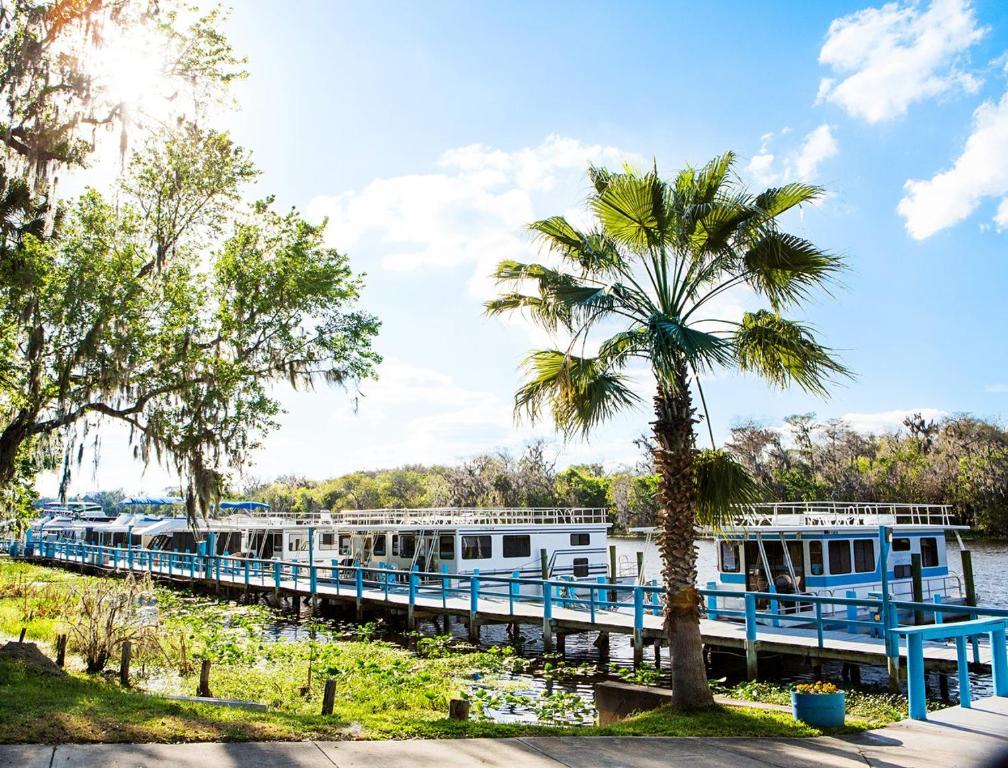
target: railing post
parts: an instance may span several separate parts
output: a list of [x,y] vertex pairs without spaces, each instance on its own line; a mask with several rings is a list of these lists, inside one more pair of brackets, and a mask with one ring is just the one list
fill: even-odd
[[745,603],[745,632],[746,638],[745,643],[747,675],[747,679],[752,680],[756,679],[758,671],[757,644],[756,603],[755,595],[747,592],[744,597]]
[[282,566],[280,561],[276,560],[273,564],[274,588],[275,592],[279,593],[280,588],[281,584],[281,568]]
[[[596,590],[595,586],[589,584],[589,604],[590,620],[593,625],[596,619]],[[597,583],[602,584],[606,583],[604,577],[597,577]]]
[[[652,614],[656,616],[660,615],[661,612],[659,596],[659,591],[656,589],[650,593],[651,597]],[[650,585],[657,588],[657,580],[651,580]]]
[[894,613],[890,606],[888,561],[889,557],[889,527],[882,525],[879,529],[879,548],[880,556],[879,560],[882,594],[882,614],[884,643],[887,659],[887,667],[890,690],[899,691],[899,652],[898,641],[895,637],[892,630],[894,625]]
[[[707,618],[716,620],[718,618],[717,605],[717,596],[713,594],[708,594],[706,597]],[[714,581],[707,581],[707,590],[714,591],[717,587],[717,583]]]
[[637,584],[633,589],[634,620],[633,639],[633,646],[634,666],[637,667],[643,662],[643,620],[644,616],[643,603],[643,587]]
[[408,613],[408,628],[412,631],[415,627],[415,617],[414,613],[416,601],[418,582],[419,578],[417,574],[418,566],[414,564],[409,574]]
[[355,561],[353,566],[355,570],[355,587],[356,617],[359,622],[363,617],[363,570],[359,562]]
[[926,720],[926,697],[924,671],[923,646],[923,637],[919,634],[915,633],[907,635],[908,680],[907,679],[910,718],[917,720]]
[[190,581],[195,581],[195,555],[192,553],[188,553],[188,557],[190,577]]
[[518,581],[521,573],[517,570],[513,570],[508,584],[509,592],[509,614],[514,615],[514,605],[519,596],[520,585]]
[[250,563],[247,559],[244,561],[243,574],[245,587],[248,588],[250,584]]
[[450,579],[448,576],[448,565],[442,562],[441,567],[442,578],[441,576],[441,587],[442,607],[446,608],[447,595],[448,595],[450,588]]
[[469,636],[470,642],[478,644],[479,640],[478,607],[480,587],[479,572],[479,568],[474,568],[470,578]]
[[1005,623],[1003,622],[990,632],[992,664],[992,673],[995,695],[999,697],[1008,697],[1008,644],[1006,644]]
[[815,601],[815,611],[818,646],[821,650],[824,646],[824,633],[822,615],[822,603],[819,601]]
[[309,567],[309,579],[310,591],[313,601],[313,610],[315,609],[314,600],[316,596],[318,583],[317,567],[313,562]]
[[966,637],[955,637],[957,660],[957,669],[959,686],[960,706],[965,709],[971,708],[971,684],[969,676],[968,661],[966,645]]
[[[850,634],[857,634],[857,627],[854,623],[857,619],[858,605],[848,604],[846,607],[846,614],[848,622],[846,626],[846,631]],[[856,599],[857,595],[856,590],[846,590],[846,597],[849,599]]]
[[543,601],[543,647],[545,651],[553,651],[552,620],[552,586],[549,581],[542,581]]
[[[936,609],[933,614],[934,618],[935,625],[944,623],[944,616],[942,611]],[[943,599],[941,594],[934,594],[932,600],[936,606],[941,606]]]

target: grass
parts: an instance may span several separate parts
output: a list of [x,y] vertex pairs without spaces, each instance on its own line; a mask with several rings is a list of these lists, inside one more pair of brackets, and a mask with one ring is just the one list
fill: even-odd
[[[561,692],[536,697],[532,705],[547,722],[539,725],[494,723],[479,717],[482,703],[473,696],[474,719],[462,723],[446,719],[449,699],[467,695],[475,673],[491,687],[497,674],[522,669],[526,663],[507,648],[460,653],[443,637],[417,641],[419,654],[377,639],[374,625],[337,630],[327,625],[309,625],[317,640],[267,642],[267,629],[277,618],[270,609],[189,596],[155,586],[159,621],[134,644],[133,690],[125,690],[101,675],[87,676],[71,644],[66,678],[40,677],[18,663],[0,661],[0,742],[162,742],[224,740],[288,740],[358,738],[415,738],[557,734],[683,736],[812,736],[820,732],[793,721],[788,713],[752,708],[724,707],[689,713],[665,709],[646,713],[607,727],[571,726],[564,721],[578,719],[581,700]],[[0,635],[14,638],[25,625],[28,637],[51,654],[56,635],[75,620],[75,594],[94,577],[0,559]],[[270,709],[260,712],[169,700],[158,694],[194,694],[200,657],[212,660],[211,685],[213,696],[265,703]],[[319,715],[323,683],[328,677],[337,681],[333,716]],[[853,721],[850,730],[860,730],[879,721],[867,718]],[[562,664],[546,673],[561,680]]]
[[524,735],[717,736],[813,736],[820,732],[792,721],[785,713],[751,709],[718,707],[708,711],[685,713],[664,709],[639,715],[608,727],[559,727],[493,723],[486,721],[455,722],[431,711],[424,718],[411,711],[404,717],[338,706],[333,717],[281,710],[258,712],[176,701],[123,689],[100,678],[71,672],[66,678],[44,678],[31,673],[20,664],[0,661],[0,743],[168,742],[376,738],[499,737]]

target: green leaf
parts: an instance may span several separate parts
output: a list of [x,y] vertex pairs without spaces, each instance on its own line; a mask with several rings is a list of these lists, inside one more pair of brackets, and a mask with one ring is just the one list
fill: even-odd
[[696,481],[697,522],[702,525],[717,529],[730,522],[740,506],[752,504],[761,500],[762,488],[742,464],[726,451],[718,449],[709,449],[696,452],[693,463]]
[[578,357],[556,350],[538,350],[529,354],[522,365],[529,378],[516,394],[515,403],[516,413],[525,412],[532,421],[538,420],[545,408],[550,408],[556,428],[569,436],[576,434],[586,436],[596,426],[621,411],[638,403],[640,398],[629,388],[626,378],[614,372],[607,361],[597,358]]
[[746,313],[734,339],[738,363],[741,370],[754,372],[772,384],[783,388],[794,382],[807,391],[824,396],[828,394],[827,383],[838,376],[852,377],[850,371],[831,355],[831,351],[817,343],[807,327],[799,323],[787,320],[774,313],[763,310],[755,313]]
[[756,242],[745,254],[743,260],[747,274],[747,280],[753,288],[767,297],[775,309],[790,303],[795,303],[807,298],[810,289],[824,286],[843,266],[839,258],[819,249],[809,241],[787,233],[769,232]]

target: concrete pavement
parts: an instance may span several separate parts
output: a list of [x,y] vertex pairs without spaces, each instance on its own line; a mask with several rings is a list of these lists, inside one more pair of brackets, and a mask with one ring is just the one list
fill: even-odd
[[1008,756],[1008,699],[989,698],[974,702],[974,709],[967,711],[957,707],[930,714],[928,722],[907,721],[852,737],[792,739],[763,738],[530,737],[509,739],[163,744],[31,745],[0,745],[0,768],[239,768],[399,768],[625,768],[667,768],[674,765],[695,768],[958,768],[995,765],[989,762],[998,753]]

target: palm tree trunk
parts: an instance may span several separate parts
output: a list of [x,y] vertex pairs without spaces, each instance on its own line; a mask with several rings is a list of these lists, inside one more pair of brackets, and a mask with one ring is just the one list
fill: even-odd
[[660,384],[654,401],[656,418],[652,425],[656,442],[655,458],[658,475],[658,545],[662,560],[662,575],[665,591],[664,624],[670,650],[673,705],[686,708],[712,706],[713,698],[707,681],[699,623],[700,596],[696,588],[696,550],[694,526],[696,506],[693,462],[694,440],[693,425],[695,421],[687,377],[684,372],[678,376],[675,389]]

